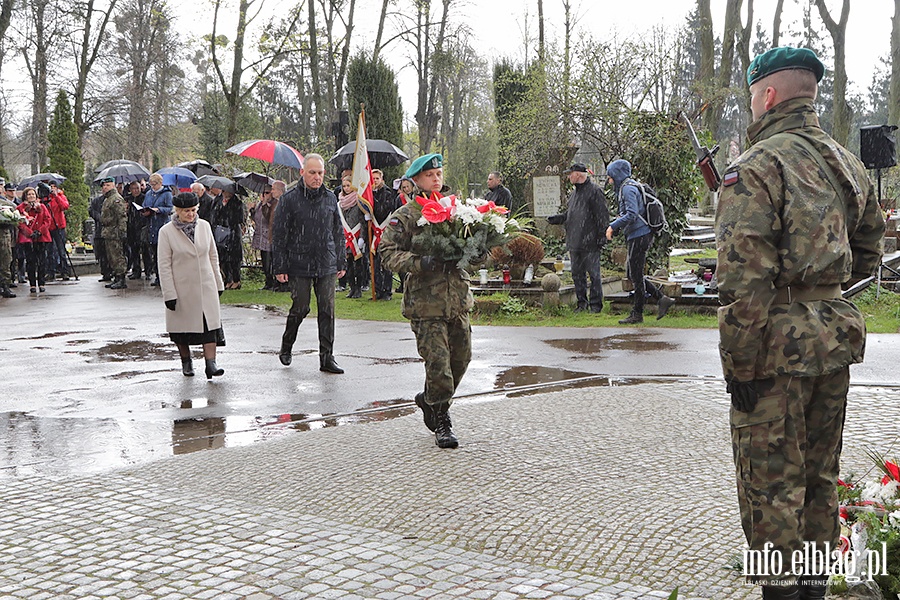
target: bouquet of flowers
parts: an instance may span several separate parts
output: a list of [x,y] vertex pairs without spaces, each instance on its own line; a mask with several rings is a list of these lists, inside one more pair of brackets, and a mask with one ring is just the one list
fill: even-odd
[[0,208],[0,226],[17,226],[21,223],[27,222],[27,217],[14,208],[4,206]]
[[436,256],[450,262],[456,262],[457,268],[464,269],[481,260],[492,248],[505,244],[522,231],[521,223],[508,216],[508,209],[483,199],[458,199],[454,196],[438,198],[417,198],[416,202],[421,208],[422,215],[417,222],[424,229],[412,238],[412,250],[418,254]]

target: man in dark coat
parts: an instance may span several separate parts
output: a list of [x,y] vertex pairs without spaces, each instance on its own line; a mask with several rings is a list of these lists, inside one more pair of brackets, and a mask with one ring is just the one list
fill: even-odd
[[510,190],[503,185],[503,180],[502,176],[499,172],[495,171],[489,174],[487,182],[489,190],[485,195],[485,200],[492,201],[496,204],[512,209],[512,196]]
[[[603,305],[603,296],[600,261],[600,251],[605,241],[604,235],[609,224],[609,214],[602,189],[590,179],[588,167],[581,163],[575,163],[564,172],[575,188],[569,197],[566,211],[547,218],[551,224],[565,224],[567,249],[570,255],[573,281],[577,300],[576,311],[601,312]],[[590,295],[588,295],[587,276],[590,276]]]
[[191,191],[197,196],[199,200],[198,217],[207,221],[208,222],[212,222],[213,210],[215,203],[215,198],[207,192],[207,188],[202,184],[197,182],[191,183]]
[[319,154],[308,154],[305,160],[301,183],[283,195],[275,211],[272,240],[273,246],[273,268],[277,281],[290,286],[292,301],[279,355],[280,361],[286,366],[291,365],[291,352],[301,322],[310,310],[311,291],[314,290],[316,298],[321,371],[339,374],[344,372],[336,363],[333,356],[335,289],[336,280],[344,275],[346,259],[344,249],[345,242],[337,200],[333,193],[323,186],[325,171],[325,161]]

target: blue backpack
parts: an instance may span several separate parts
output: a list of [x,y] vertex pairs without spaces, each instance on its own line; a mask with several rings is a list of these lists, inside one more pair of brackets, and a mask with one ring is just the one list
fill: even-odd
[[631,185],[639,190],[643,204],[643,208],[638,214],[639,218],[650,228],[652,233],[657,234],[664,230],[668,230],[668,225],[666,220],[664,206],[657,196],[655,191],[651,186],[633,179],[629,178],[620,186],[619,199],[621,203],[621,195],[626,185]]

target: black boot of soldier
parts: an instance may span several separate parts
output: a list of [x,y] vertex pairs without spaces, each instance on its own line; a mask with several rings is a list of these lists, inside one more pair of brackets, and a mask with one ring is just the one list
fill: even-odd
[[110,285],[106,287],[115,290],[122,289],[126,289],[127,287],[124,273],[121,275],[117,275],[114,282]]
[[0,289],[0,295],[4,298],[15,298],[16,294],[12,292],[5,283]]
[[797,585],[787,586],[764,586],[761,587],[763,600],[800,600],[801,598],[798,587]]
[[415,397],[415,404],[422,410],[424,423],[431,432],[435,432],[437,425],[436,414],[432,406],[425,401],[425,391],[418,393]]
[[280,362],[285,366],[289,366],[292,361],[292,357],[291,353],[293,344],[296,340],[298,330],[302,319],[295,316],[288,316],[287,321],[286,328],[283,335],[279,358]]
[[801,576],[799,582],[799,596],[800,600],[824,600],[826,596],[827,581],[827,577],[805,576]]
[[436,427],[435,430],[435,443],[440,448],[458,448],[458,439],[451,429],[452,425],[449,413],[449,403],[442,403],[434,407]]

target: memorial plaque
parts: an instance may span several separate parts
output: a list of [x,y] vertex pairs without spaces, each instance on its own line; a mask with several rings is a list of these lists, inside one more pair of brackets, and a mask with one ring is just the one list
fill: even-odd
[[532,178],[534,209],[533,213],[535,217],[545,217],[558,214],[561,200],[561,178],[557,175],[551,175],[549,176],[537,176]]

